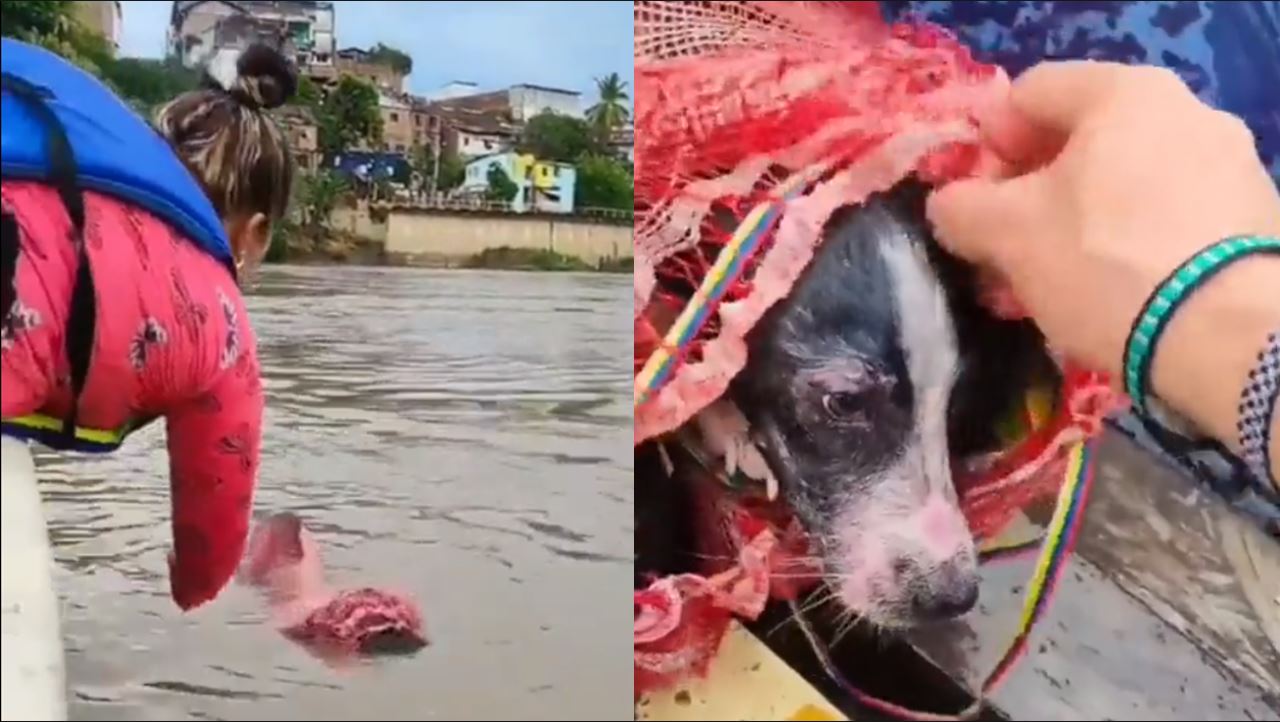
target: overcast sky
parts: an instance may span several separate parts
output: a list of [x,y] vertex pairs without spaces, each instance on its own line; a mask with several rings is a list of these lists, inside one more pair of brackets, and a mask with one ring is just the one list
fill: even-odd
[[[418,94],[427,93],[454,79],[478,82],[482,90],[502,88],[521,82],[580,90],[589,103],[595,96],[593,79],[615,71],[630,83],[633,75],[633,19],[631,2],[509,2],[487,1],[463,2],[334,2],[338,47],[368,47],[380,41],[411,54],[415,66],[405,89]],[[124,0],[121,52],[125,56],[161,57],[172,3],[141,0]]]

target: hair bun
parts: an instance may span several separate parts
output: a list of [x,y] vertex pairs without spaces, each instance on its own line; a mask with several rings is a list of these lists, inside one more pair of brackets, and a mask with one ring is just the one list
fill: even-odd
[[227,48],[218,51],[211,60],[206,70],[207,79],[213,86],[222,89],[247,107],[269,109],[279,107],[293,97],[297,89],[297,76],[289,61],[277,51],[264,44],[254,44],[243,50]]

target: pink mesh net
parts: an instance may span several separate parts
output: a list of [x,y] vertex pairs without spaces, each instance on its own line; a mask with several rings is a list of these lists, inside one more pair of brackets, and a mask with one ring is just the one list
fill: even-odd
[[785,296],[810,259],[822,225],[834,209],[890,187],[914,171],[935,182],[979,172],[985,159],[974,117],[977,110],[1004,97],[1008,81],[1000,70],[974,62],[965,48],[934,26],[885,26],[874,3],[635,2],[636,68],[635,354],[639,369],[745,214],[757,204],[775,198],[779,183],[798,174],[815,179],[805,194],[788,202],[781,222],[731,286],[662,389],[635,411],[635,442],[675,429],[720,395],[746,361],[745,335],[773,303]]
[[794,599],[818,582],[818,570],[812,566],[807,541],[798,524],[776,505],[743,501],[716,482],[695,485],[695,514],[706,533],[700,535],[698,554],[705,562],[700,572],[660,578],[635,594],[635,687],[637,695],[678,681],[682,676],[704,674],[733,616],[750,620],[758,617],[769,599]]

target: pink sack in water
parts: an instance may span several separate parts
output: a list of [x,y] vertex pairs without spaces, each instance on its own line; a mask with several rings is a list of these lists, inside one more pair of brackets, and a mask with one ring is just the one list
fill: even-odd
[[416,603],[406,595],[369,587],[351,589],[335,592],[326,584],[318,545],[299,517],[289,513],[279,513],[264,519],[254,530],[240,572],[240,579],[263,594],[269,606],[274,623],[282,634],[327,661],[338,662],[357,655],[413,652],[428,644],[422,617]]

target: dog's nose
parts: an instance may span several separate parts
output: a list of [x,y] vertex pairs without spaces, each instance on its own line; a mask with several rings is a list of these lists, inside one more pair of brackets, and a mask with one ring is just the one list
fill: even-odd
[[912,601],[916,615],[923,619],[942,620],[960,616],[971,610],[975,605],[979,596],[979,582],[976,572],[971,564],[951,560],[944,563],[927,577],[913,596]]

